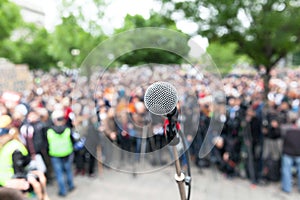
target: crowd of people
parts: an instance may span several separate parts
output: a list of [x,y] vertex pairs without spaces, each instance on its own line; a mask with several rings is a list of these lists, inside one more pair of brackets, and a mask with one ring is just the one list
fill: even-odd
[[[40,76],[41,71],[36,73],[32,87],[29,90],[22,93],[18,93],[10,91],[3,92],[0,105],[1,114],[0,117],[0,158],[1,162],[0,173],[0,185],[4,188],[10,188],[22,191],[23,195],[35,195],[38,199],[43,200],[49,199],[47,192],[47,183],[52,182],[55,176],[57,183],[59,196],[64,196],[75,189],[73,177],[73,169],[74,153],[76,149],[81,149],[82,145],[79,137],[74,128],[74,125],[82,123],[82,119],[79,118],[75,120],[72,109],[70,93],[71,84],[75,82],[72,78],[57,74],[44,74]],[[86,140],[90,140],[87,135]],[[90,174],[94,173],[91,169]]]
[[[174,84],[179,94],[179,101],[177,107],[179,112],[178,121],[188,144],[192,162],[199,168],[215,166],[228,177],[239,177],[248,178],[254,185],[281,180],[283,192],[292,192],[292,180],[295,174],[300,171],[300,125],[299,121],[300,91],[299,70],[273,70],[269,86],[270,92],[265,98],[263,80],[259,74],[243,75],[231,75],[224,77],[222,81],[226,97],[222,103],[214,102],[215,84],[211,75],[199,72],[192,67],[170,66],[142,66],[134,68],[123,68],[108,70],[100,70],[88,77],[82,76],[76,72],[69,73],[51,72],[47,73],[38,71],[33,73],[34,79],[30,89],[21,93],[3,93],[0,106],[0,185],[4,188],[12,188],[26,193],[33,190],[39,199],[48,200],[46,183],[54,181],[55,176],[58,187],[58,195],[63,196],[75,189],[73,175],[87,175],[93,178],[97,173],[97,159],[107,167],[115,167],[114,162],[128,161],[134,164],[139,162],[142,153],[150,153],[149,162],[151,166],[164,165],[174,158],[171,151],[158,151],[167,146],[164,116],[156,116],[148,112],[144,104],[144,94],[150,83],[163,80]],[[214,146],[208,154],[200,157],[199,152],[206,137],[212,118],[216,115],[218,104],[224,104],[223,111],[221,105],[218,111],[222,113],[224,125],[221,132],[210,139]],[[116,156],[113,150],[116,146],[122,149],[120,157]],[[183,154],[181,160],[183,165],[187,164]],[[298,187],[300,191],[300,173],[298,173]],[[16,98],[6,98],[11,95]]]
[[[263,80],[259,74],[247,75],[229,75],[223,79],[226,96],[226,119],[221,134],[213,139],[215,146],[213,150],[207,158],[196,158],[196,164],[201,167],[206,167],[210,165],[216,165],[226,176],[231,177],[237,176],[247,178],[254,184],[266,184],[272,182],[281,181],[281,190],[289,194],[292,190],[293,177],[298,174],[298,189],[300,192],[299,157],[300,134],[299,107],[299,70],[276,69],[271,72],[272,77],[268,86],[270,90],[267,96],[264,92],[264,87]],[[210,119],[208,107],[205,107],[200,115],[199,133],[196,139],[196,148],[201,144],[201,138],[205,137],[206,132],[201,130],[207,130]]]

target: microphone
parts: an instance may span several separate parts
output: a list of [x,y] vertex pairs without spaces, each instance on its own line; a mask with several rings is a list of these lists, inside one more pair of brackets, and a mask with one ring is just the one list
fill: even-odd
[[165,129],[165,135],[168,143],[172,145],[177,145],[179,142],[179,138],[177,134],[179,125],[177,121],[178,113],[176,106],[177,106],[178,100],[178,95],[176,90],[174,86],[169,83],[165,82],[156,82],[149,86],[145,93],[144,98],[144,102],[147,109],[153,114],[166,116],[168,119],[165,123],[164,127]]
[[[180,130],[180,125],[177,119],[178,117],[177,102],[178,104],[178,94],[175,87],[171,84],[167,82],[156,82],[149,86],[145,93],[144,98],[145,107],[153,114],[159,115],[167,117],[164,123],[164,130],[167,143],[171,146],[173,150],[173,154],[175,158],[175,164],[176,170],[175,179],[178,183],[181,199],[190,199],[191,181],[191,176],[188,151],[186,145],[183,134]],[[180,143],[179,135],[181,136],[182,144],[185,151],[186,160],[188,168],[187,169],[187,177],[181,170],[180,163],[176,145]],[[186,198],[185,192],[184,183],[189,186],[188,191],[188,197]]]
[[167,82],[164,82],[158,81],[149,86],[145,93],[144,98],[144,102],[147,109],[152,113],[158,115],[167,115],[173,113],[176,108],[176,107],[178,100],[178,95],[175,87],[171,84]]

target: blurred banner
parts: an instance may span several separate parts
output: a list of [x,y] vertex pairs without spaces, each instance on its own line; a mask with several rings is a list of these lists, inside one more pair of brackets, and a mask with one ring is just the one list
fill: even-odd
[[23,92],[29,88],[31,84],[33,79],[31,75],[27,65],[16,65],[7,61],[3,61],[5,62],[0,62],[0,92],[8,91]]

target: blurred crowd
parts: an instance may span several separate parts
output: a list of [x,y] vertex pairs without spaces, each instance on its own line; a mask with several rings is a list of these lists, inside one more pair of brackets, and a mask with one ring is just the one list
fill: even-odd
[[[254,184],[266,184],[272,182],[276,182],[281,180],[281,185],[282,191],[288,193],[292,191],[294,179],[298,172],[297,185],[300,192],[299,157],[300,134],[299,105],[299,88],[300,84],[299,79],[299,70],[278,69],[271,71],[271,79],[269,83],[269,93],[265,95],[264,90],[263,78],[259,74],[245,75],[232,74],[223,78],[224,90],[226,94],[226,119],[220,136],[214,137],[212,142],[216,145],[213,150],[206,158],[200,158],[195,155],[196,159],[196,164],[201,167],[206,167],[214,165],[228,177],[237,177],[247,178]],[[200,124],[198,129],[199,133],[195,141],[199,141],[196,146],[198,147],[206,133],[205,131],[209,125],[210,117],[207,110],[209,106],[200,113]]]
[[[214,95],[217,91],[214,79],[211,75],[199,72],[191,67],[169,66],[125,68],[98,71],[87,78],[74,71],[66,73],[54,72],[33,72],[33,83],[30,89],[20,94],[10,91],[2,93],[0,105],[0,184],[3,188],[13,188],[27,193],[33,190],[39,199],[48,199],[46,185],[56,180],[58,188],[58,195],[63,196],[75,189],[73,176],[86,175],[94,178],[99,172],[96,167],[102,165],[110,167],[116,159],[120,161],[126,160],[133,164],[139,162],[140,153],[153,152],[149,160],[150,165],[164,165],[174,158],[169,150],[165,155],[160,149],[167,146],[165,116],[156,116],[148,112],[144,104],[144,94],[150,83],[161,80],[172,83],[178,91],[180,97],[177,107],[179,114],[177,120],[187,142],[193,165],[201,169],[213,166],[230,178],[237,177],[247,178],[254,184],[264,184],[281,180],[283,192],[291,192],[295,177],[298,172],[298,187],[300,192],[300,131],[299,109],[300,103],[300,70],[284,70],[276,69],[271,72],[272,77],[269,84],[269,94],[265,95],[263,80],[259,73],[246,75],[232,74],[223,78],[221,82],[224,86],[225,98],[217,103]],[[221,113],[220,121],[224,124],[219,134],[209,137],[209,142],[215,146],[204,156],[199,155],[201,147],[208,135],[212,119],[217,113]],[[115,155],[111,145],[116,145],[123,150],[119,157]],[[183,165],[187,164],[183,154],[181,161]],[[133,157],[128,157],[128,153],[135,153]]]

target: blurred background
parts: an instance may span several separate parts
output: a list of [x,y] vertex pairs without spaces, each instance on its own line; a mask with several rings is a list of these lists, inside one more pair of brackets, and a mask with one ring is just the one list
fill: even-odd
[[[49,156],[44,144],[48,128],[53,125],[53,111],[63,111],[66,124],[74,133],[74,158],[72,166],[76,189],[63,198],[68,199],[179,199],[179,193],[174,176],[173,155],[167,150],[146,158],[145,169],[159,169],[152,173],[138,174],[135,167],[140,161],[136,156],[124,161],[123,155],[110,151],[107,141],[138,154],[142,151],[143,143],[136,137],[140,130],[131,123],[126,113],[134,120],[141,114],[143,124],[145,109],[140,107],[146,87],[140,83],[147,75],[153,79],[174,80],[179,84],[182,95],[178,107],[183,110],[179,121],[186,131],[185,136],[191,157],[179,157],[183,170],[187,170],[186,158],[191,160],[192,178],[192,199],[299,199],[300,181],[300,146],[299,110],[300,102],[300,0],[229,0],[225,1],[209,0],[85,0],[2,0],[0,4],[0,116],[9,116],[12,122],[8,125],[3,123],[1,129],[16,128],[20,132],[19,139],[32,155],[30,143],[33,137],[28,138],[28,130],[22,135],[22,127],[27,124],[33,125],[35,134],[41,134],[41,142],[34,151],[40,153],[48,170],[45,174],[48,181],[47,188],[50,199],[61,199]],[[85,60],[98,45],[112,37],[130,30],[144,27],[167,28],[181,33],[187,37],[179,42],[181,56],[159,49],[140,49],[118,56],[115,49],[132,46],[130,40],[119,41],[107,48],[111,53],[97,59],[110,60],[109,69],[98,65],[92,66]],[[211,120],[216,118],[216,113],[222,114],[218,120],[225,124],[219,136],[210,138],[211,144],[217,144],[208,155],[200,156],[199,151],[209,130]],[[150,131],[152,136],[144,145],[144,151],[154,152],[166,145],[163,122],[159,121]],[[220,87],[226,96],[222,103],[215,102],[214,75],[221,81]],[[167,47],[176,47],[178,41],[169,40]],[[142,41],[149,35],[136,35],[135,40]],[[192,63],[187,62],[181,55],[191,58]],[[33,193],[27,198],[40,198]],[[111,159],[118,162],[111,165]],[[37,118],[30,117],[33,112]]]

